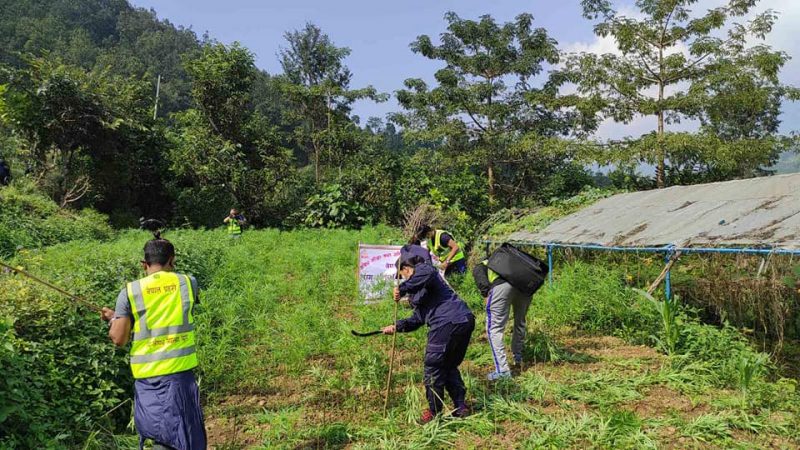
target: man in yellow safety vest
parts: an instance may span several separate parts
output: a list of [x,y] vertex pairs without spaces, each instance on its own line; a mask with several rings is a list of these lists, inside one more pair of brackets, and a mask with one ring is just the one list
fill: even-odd
[[134,379],[134,422],[140,437],[140,449],[146,439],[153,439],[153,449],[193,450],[206,448],[206,435],[198,388],[193,371],[198,364],[196,352],[193,310],[199,298],[197,282],[193,277],[175,272],[175,250],[172,243],[164,239],[156,231],[155,238],[145,244],[142,264],[147,276],[127,284],[118,296],[115,310],[103,308],[102,319],[109,322],[109,336],[116,346],[124,346],[131,340],[130,365]]
[[234,208],[230,210],[229,216],[222,221],[227,225],[228,235],[233,238],[238,238],[242,235],[242,231],[245,224],[246,220],[242,214],[240,214],[238,210]]

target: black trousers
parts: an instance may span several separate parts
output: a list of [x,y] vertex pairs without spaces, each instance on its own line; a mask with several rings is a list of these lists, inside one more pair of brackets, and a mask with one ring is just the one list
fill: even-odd
[[453,402],[456,409],[465,403],[466,388],[458,368],[464,359],[475,324],[475,318],[470,316],[469,322],[445,325],[429,332],[424,362],[424,379],[426,390],[426,396],[431,412],[437,414],[441,412],[443,408],[444,391],[446,390]]

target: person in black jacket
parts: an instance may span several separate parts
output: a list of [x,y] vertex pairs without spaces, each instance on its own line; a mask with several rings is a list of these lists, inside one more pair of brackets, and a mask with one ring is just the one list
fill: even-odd
[[523,358],[523,345],[527,330],[526,315],[532,300],[531,296],[524,293],[517,289],[488,267],[487,259],[473,269],[473,277],[479,290],[486,301],[487,322],[486,329],[495,367],[494,371],[488,374],[488,379],[492,381],[511,377],[511,371],[506,357],[503,337],[512,307],[514,314],[514,323],[511,348],[516,366],[521,366]]
[[396,332],[411,332],[426,324],[429,328],[424,361],[424,379],[429,409],[423,412],[421,423],[429,422],[442,412],[445,389],[453,401],[455,409],[453,416],[462,417],[469,413],[466,401],[466,388],[458,368],[464,358],[475,323],[474,315],[464,301],[458,297],[433,266],[425,262],[418,256],[412,256],[400,262],[400,276],[407,280],[394,290],[395,301],[406,295],[410,295],[413,312],[410,318],[399,320],[394,324],[383,328],[384,334],[392,334]]
[[11,181],[11,172],[10,168],[6,162],[6,161],[0,158],[0,185],[8,185]]

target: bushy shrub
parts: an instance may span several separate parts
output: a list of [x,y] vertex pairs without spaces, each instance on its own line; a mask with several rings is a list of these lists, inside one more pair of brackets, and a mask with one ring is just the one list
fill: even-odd
[[326,184],[320,192],[308,198],[304,207],[299,214],[301,225],[313,228],[359,228],[365,224],[367,212],[365,208],[355,201],[351,200],[349,193],[340,184]]
[[[0,447],[27,448],[69,447],[81,442],[90,430],[124,430],[130,420],[132,380],[124,349],[116,349],[108,340],[106,327],[96,314],[21,277],[8,274],[0,277],[0,363],[3,375],[0,381]],[[44,249],[19,252],[15,263],[98,305],[113,307],[117,294],[126,282],[142,276],[140,265],[143,244],[153,237],[145,231],[122,233],[119,239],[108,243],[73,241]],[[231,243],[223,232],[176,231],[165,234],[176,245],[178,270],[196,275],[202,287],[207,285]]]
[[15,184],[1,189],[0,190],[0,256],[9,256],[18,248],[35,248],[78,239],[104,240],[110,238],[113,234],[105,216],[89,209],[77,211],[61,209],[48,198],[27,184]]
[[768,356],[754,349],[743,335],[737,330],[727,324],[721,327],[703,324],[696,320],[687,320],[681,331],[681,335],[677,348],[677,354],[681,355],[680,364],[684,364],[700,362],[707,364],[725,386],[742,388],[746,390],[755,378],[765,374],[771,367]]
[[35,448],[66,446],[79,441],[85,431],[99,425],[113,429],[121,429],[127,422],[128,408],[113,409],[128,399],[131,383],[130,375],[123,358],[114,355],[125,353],[108,345],[107,330],[96,314],[85,311],[32,287],[23,280],[4,280],[0,296],[1,338],[0,364],[3,368],[3,379],[0,383],[0,401],[4,406],[0,419],[0,447]]

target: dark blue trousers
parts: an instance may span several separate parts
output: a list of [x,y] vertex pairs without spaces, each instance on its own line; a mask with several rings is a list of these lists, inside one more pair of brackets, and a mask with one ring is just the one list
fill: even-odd
[[134,422],[140,437],[140,449],[142,449],[145,439],[151,439],[163,447],[179,450],[205,450],[207,446],[203,414],[200,403],[199,390],[193,372],[190,370],[173,374],[135,380],[134,389]]
[[456,408],[464,404],[466,395],[466,388],[458,368],[464,359],[471,335],[475,326],[475,317],[470,316],[468,322],[444,325],[434,330],[429,331],[424,362],[424,379],[426,390],[426,396],[431,412],[437,414],[442,411],[444,394],[446,389]]
[[449,277],[449,276],[457,274],[462,275],[467,272],[467,268],[466,259],[462,259],[450,264],[445,271],[445,277]]

